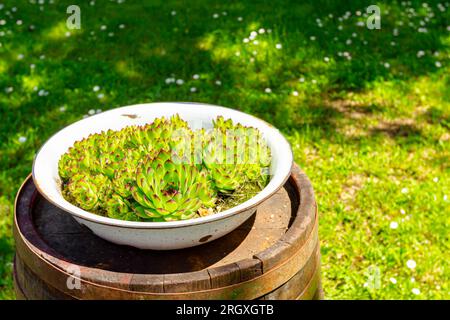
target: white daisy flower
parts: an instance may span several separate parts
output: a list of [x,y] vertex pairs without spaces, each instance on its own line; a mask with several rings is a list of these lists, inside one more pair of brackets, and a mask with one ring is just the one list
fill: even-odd
[[100,86],[97,85],[93,87],[93,91],[96,92],[98,92],[100,90]]
[[25,143],[27,140],[28,139],[24,136],[20,136],[18,140],[20,144],[21,143]]
[[272,92],[271,88],[265,88],[265,92],[267,93],[271,93]]
[[401,193],[405,194],[408,193],[409,189],[408,191],[408,188],[402,188],[401,191]]
[[89,115],[94,115],[95,114],[95,110],[94,109],[90,109],[88,112]]
[[219,14],[215,13],[214,15],[213,13],[213,18],[215,19],[219,18]]
[[264,34],[265,33],[265,29],[264,28],[260,28],[258,31],[259,34]]
[[392,276],[389,280],[392,284],[396,284],[397,282],[398,281],[394,278]]
[[197,91],[197,88],[195,87],[191,87],[190,89],[190,93],[191,92],[193,93]]
[[295,96],[298,96],[299,92],[298,94],[298,91],[294,91],[291,93]]
[[394,221],[393,220],[390,224],[390,228],[393,229],[397,229],[398,227],[398,223]]
[[178,13],[174,10],[172,10],[171,13],[172,16],[174,16]]
[[216,80],[215,83],[215,84],[219,86],[223,83],[219,80]]
[[98,99],[103,99],[105,95],[103,93],[99,93],[97,96]]
[[436,60],[435,65],[438,69],[439,68],[442,66],[441,62],[437,61]]
[[200,76],[197,74],[195,74],[191,77],[195,80],[198,80]]
[[414,288],[413,287],[412,292],[414,295],[419,295],[420,294],[420,290],[418,288]]
[[406,264],[409,269],[415,269],[417,264],[416,263],[414,260],[410,259],[411,260],[408,260]]
[[282,49],[282,44],[278,43],[277,45],[276,43],[276,47],[275,45],[276,49]]
[[183,85],[184,84],[184,80],[182,79],[177,79],[176,82],[177,85]]

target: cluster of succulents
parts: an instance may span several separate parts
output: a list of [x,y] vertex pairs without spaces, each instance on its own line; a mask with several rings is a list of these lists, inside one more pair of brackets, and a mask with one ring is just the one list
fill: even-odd
[[130,126],[118,131],[110,130],[95,134],[75,143],[59,160],[59,174],[62,180],[62,192],[67,201],[87,211],[117,219],[136,221],[169,221],[189,219],[215,213],[227,209],[247,200],[266,186],[269,180],[269,168],[271,161],[270,149],[258,130],[218,117],[213,122],[213,128],[209,130],[202,129],[193,130],[177,114],[169,118],[157,118],[152,123],[141,126]]

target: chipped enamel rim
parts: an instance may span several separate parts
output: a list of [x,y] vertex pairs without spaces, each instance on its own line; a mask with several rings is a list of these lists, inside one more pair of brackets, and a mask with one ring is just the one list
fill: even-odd
[[[282,187],[289,177],[293,163],[293,154],[289,143],[278,130],[266,122],[251,115],[229,108],[201,103],[179,102],[163,102],[132,105],[113,109],[76,122],[64,128],[51,137],[41,148],[36,155],[33,163],[32,176],[36,187],[42,196],[56,206],[79,218],[100,224],[125,228],[166,229],[197,225],[227,218],[238,213],[255,208],[262,202],[274,194]],[[142,125],[162,116],[168,117],[177,113],[194,128],[199,119],[210,124],[217,116],[222,115],[225,119],[229,118],[244,125],[258,128],[270,147],[272,155],[271,171],[272,175],[269,184],[255,196],[239,205],[221,212],[209,216],[179,221],[159,222],[145,222],[127,221],[110,218],[91,213],[73,205],[64,199],[60,191],[60,180],[58,172],[58,162],[61,157],[75,141],[80,140],[93,133],[98,133],[109,129],[118,130],[130,125]]]

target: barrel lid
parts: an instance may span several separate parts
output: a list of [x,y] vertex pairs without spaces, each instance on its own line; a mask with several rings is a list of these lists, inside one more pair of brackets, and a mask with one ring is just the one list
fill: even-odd
[[[78,277],[89,290],[105,290],[109,287],[113,290],[173,298],[181,293],[191,294],[196,291],[206,297],[214,292],[219,295],[228,294],[240,298],[259,294],[251,286],[259,282],[261,286],[265,283],[286,281],[298,271],[298,264],[306,261],[316,247],[317,239],[317,217],[316,206],[312,187],[307,177],[295,164],[291,176],[282,189],[264,203],[252,217],[237,229],[225,236],[212,242],[196,247],[178,250],[164,251],[141,250],[108,242],[92,234],[90,230],[79,224],[69,215],[45,200],[37,191],[30,176],[25,181],[16,198],[14,229],[18,255],[34,272],[38,272],[41,277],[56,285],[61,281],[64,285],[68,276]],[[241,291],[236,293],[233,287],[236,283],[241,285]],[[224,287],[230,287],[225,292],[216,290]],[[249,284],[247,289],[242,289],[243,282]]]

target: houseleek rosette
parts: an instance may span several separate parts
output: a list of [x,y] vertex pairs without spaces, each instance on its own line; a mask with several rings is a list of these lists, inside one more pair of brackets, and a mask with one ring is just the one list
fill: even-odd
[[86,174],[76,174],[71,177],[66,186],[65,194],[68,199],[73,201],[76,205],[85,210],[92,211],[96,211],[102,207],[109,197],[111,193],[111,185],[109,179],[105,176],[101,174],[96,175]]
[[155,221],[185,220],[193,217],[201,207],[210,207],[214,206],[216,195],[206,172],[198,170],[196,166],[191,166],[189,163],[177,162],[172,161],[170,152],[162,150],[156,158],[147,158],[138,168],[136,174],[136,186],[133,186],[131,190],[134,200],[139,204],[134,209],[137,215],[145,219],[151,218]]
[[257,129],[250,127],[246,127],[239,124],[234,125],[231,119],[226,120],[222,117],[218,117],[214,122],[214,129],[208,132],[205,139],[206,142],[203,154],[203,161],[212,179],[217,190],[223,193],[230,193],[239,188],[245,183],[256,183],[262,188],[268,183],[268,169],[271,160],[270,149],[265,142],[260,133]]

